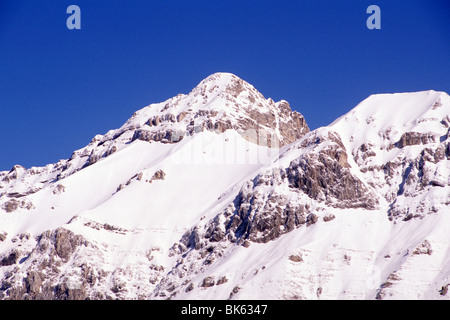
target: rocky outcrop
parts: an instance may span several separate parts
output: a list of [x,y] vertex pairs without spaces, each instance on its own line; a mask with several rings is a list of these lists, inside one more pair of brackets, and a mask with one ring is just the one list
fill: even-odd
[[[76,278],[79,283],[75,289],[75,285],[70,285],[70,277],[64,277],[60,278],[62,270],[72,257],[77,248],[90,245],[83,237],[63,228],[60,228],[54,231],[48,231],[42,234],[38,239],[35,248],[27,255],[21,261],[22,266],[27,266],[26,268],[22,268],[19,273],[15,272],[9,273],[5,278],[0,289],[0,298],[4,297],[15,300],[21,300],[25,299],[29,300],[54,299],[71,299],[76,300],[86,298],[86,294],[83,294],[84,278]],[[16,263],[19,256],[17,251],[14,256],[10,255],[4,265],[8,266],[12,266]],[[33,241],[29,237],[27,241]]]
[[26,170],[23,166],[17,165],[16,165],[11,168],[11,169],[2,179],[3,182],[10,182],[10,181],[18,179]]
[[290,166],[286,170],[286,174],[291,188],[299,189],[310,197],[315,200],[324,201],[328,205],[338,208],[364,208],[370,210],[375,209],[378,203],[376,195],[368,189],[365,183],[353,174],[347,158],[347,152],[342,142],[336,133],[330,132],[324,136],[312,136],[311,139],[305,139],[302,144],[305,147],[317,144],[313,149],[320,149],[320,152],[309,152],[291,162]]
[[10,213],[15,211],[19,209],[23,209],[30,210],[34,207],[31,201],[27,200],[20,200],[12,199],[3,203],[1,209],[3,209],[6,213]]
[[433,252],[431,244],[426,238],[425,240],[420,243],[414,250],[412,253],[414,255],[422,255],[426,254],[427,255],[431,255]]
[[212,242],[217,242],[225,238],[232,242],[248,240],[259,243],[266,243],[283,235],[306,223],[305,207],[301,205],[297,206],[289,203],[285,196],[274,193],[269,195],[267,198],[256,191],[254,193],[242,191],[235,200],[233,205],[228,208],[224,215],[225,220],[221,226],[219,223],[221,219],[216,219],[207,229],[204,237]]
[[[189,136],[206,130],[218,133],[222,133],[228,130],[235,130],[249,141],[255,143],[273,148],[277,148],[293,142],[300,138],[309,131],[308,127],[304,118],[300,113],[291,110],[289,103],[284,100],[276,103],[271,99],[265,99],[252,85],[233,75],[219,73],[211,76],[203,81],[186,96],[179,96],[168,100],[160,111],[158,115],[153,115],[143,124],[130,126],[130,130],[134,132],[132,140],[152,141],[166,143],[176,143],[182,140],[185,136]],[[191,106],[187,111],[176,111],[179,105],[185,105]]]
[[155,180],[164,180],[166,175],[166,174],[163,170],[159,170],[157,171],[156,171],[149,182],[151,182]]
[[184,138],[185,134],[184,132],[175,130],[160,131],[154,132],[148,130],[140,129],[135,131],[133,136],[132,141],[138,140],[150,142],[152,141],[156,142],[167,143],[175,143],[180,141]]
[[77,247],[82,245],[86,246],[87,244],[86,240],[81,236],[73,233],[63,228],[58,228],[54,233],[48,234],[44,234],[43,237],[48,239],[49,238],[53,243],[56,254],[61,258],[63,262],[67,262],[67,261]]
[[436,142],[439,139],[432,133],[427,133],[409,132],[405,132],[400,139],[396,144],[399,148],[403,148],[407,146],[419,145],[423,145]]
[[0,266],[10,266],[16,264],[18,260],[20,255],[17,249],[14,249],[12,250],[2,257],[0,257]]

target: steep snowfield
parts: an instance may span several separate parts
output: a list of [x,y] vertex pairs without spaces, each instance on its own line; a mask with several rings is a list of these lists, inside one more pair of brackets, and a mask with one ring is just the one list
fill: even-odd
[[[368,212],[361,210],[332,211],[337,217],[331,222],[318,221],[314,226],[300,228],[268,244],[252,244],[247,248],[240,246],[233,246],[206,272],[191,277],[191,281],[196,284],[195,290],[188,292],[181,291],[178,299],[282,299],[376,299],[382,287],[388,288],[393,283],[400,283],[382,297],[398,299],[449,299],[439,294],[439,290],[450,281],[448,244],[449,220],[448,216],[431,217],[425,221],[415,221],[408,225],[393,225],[387,220],[385,212]],[[431,244],[434,253],[416,255],[412,253],[426,238]],[[223,277],[228,278],[226,283],[206,288],[201,287],[202,280],[211,276],[216,282]]]
[[349,149],[353,151],[365,144],[374,144],[383,151],[383,156],[378,155],[373,158],[373,163],[387,162],[390,158],[394,158],[400,150],[390,149],[388,148],[399,140],[405,132],[429,133],[441,137],[447,133],[448,127],[440,121],[450,121],[449,114],[450,97],[444,92],[426,91],[425,92],[372,95],[348,113],[333,122],[329,128],[338,132]]
[[433,91],[372,96],[329,126],[310,132],[302,116],[291,110],[288,103],[264,98],[254,87],[232,74],[218,73],[206,78],[187,95],[183,94],[137,111],[122,127],[97,136],[85,147],[74,152],[71,158],[42,168],[25,168],[18,166],[0,173],[0,299],[7,299],[405,299],[448,299],[447,288],[450,282],[449,211],[450,205],[449,156],[450,99],[447,94]]

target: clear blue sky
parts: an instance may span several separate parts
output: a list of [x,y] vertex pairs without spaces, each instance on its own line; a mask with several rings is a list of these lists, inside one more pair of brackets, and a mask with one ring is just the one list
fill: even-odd
[[[311,128],[327,125],[372,93],[416,91],[433,89],[450,92],[450,1],[446,0],[238,0],[44,0],[0,0],[0,170],[9,170],[15,163],[27,167],[40,166],[70,157],[71,152],[88,144],[93,136],[119,127],[137,110],[151,103],[163,101],[179,93],[187,93],[204,78],[215,72],[231,72],[251,83],[268,98],[288,100],[293,108],[303,114]],[[81,30],[67,30],[67,7],[73,3],[81,8]],[[368,30],[366,8],[373,3],[381,8],[381,30]]]

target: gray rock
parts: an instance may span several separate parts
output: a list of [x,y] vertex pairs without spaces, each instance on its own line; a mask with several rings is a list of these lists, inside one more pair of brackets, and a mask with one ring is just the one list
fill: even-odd
[[215,282],[214,277],[210,276],[209,276],[205,278],[204,278],[202,282],[201,287],[205,287],[206,288],[211,287],[215,285]]
[[10,266],[16,264],[19,258],[20,254],[18,250],[16,249],[12,249],[12,250],[0,259],[0,266]]

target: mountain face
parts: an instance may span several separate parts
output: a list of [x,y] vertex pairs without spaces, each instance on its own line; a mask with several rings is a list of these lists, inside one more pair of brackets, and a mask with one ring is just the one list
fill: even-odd
[[0,173],[0,299],[448,299],[447,289],[450,283],[450,220],[450,98],[446,93],[432,91],[371,96],[329,126],[310,131],[303,116],[290,108],[288,102],[268,100],[251,85],[232,74],[216,73],[205,79],[187,95],[181,94],[162,103],[153,104],[138,111],[120,128],[95,137],[87,146],[74,152],[70,158],[44,167],[26,169],[19,165]]

